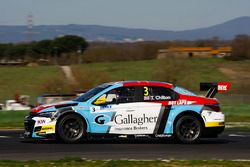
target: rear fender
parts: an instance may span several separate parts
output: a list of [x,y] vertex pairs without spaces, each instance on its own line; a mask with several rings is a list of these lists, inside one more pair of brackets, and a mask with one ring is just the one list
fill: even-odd
[[204,105],[175,105],[177,106],[172,106],[170,112],[167,122],[164,132],[164,134],[173,134],[174,132],[174,128],[175,122],[178,118],[184,114],[192,114],[197,116],[202,119],[201,120],[201,121],[204,125],[204,122],[201,117],[200,113]]

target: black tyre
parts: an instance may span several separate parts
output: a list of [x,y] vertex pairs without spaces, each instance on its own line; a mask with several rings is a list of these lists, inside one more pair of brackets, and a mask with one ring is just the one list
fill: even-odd
[[74,143],[78,142],[84,137],[86,132],[85,129],[85,125],[83,121],[79,116],[72,114],[68,115],[67,115],[60,119],[57,125],[57,132],[58,138],[62,140],[63,142],[68,143]]
[[178,119],[175,125],[175,136],[180,142],[189,144],[190,143],[194,143],[199,140],[200,137],[202,132],[202,125],[200,121],[196,117],[188,115],[184,116],[182,116],[182,117]]

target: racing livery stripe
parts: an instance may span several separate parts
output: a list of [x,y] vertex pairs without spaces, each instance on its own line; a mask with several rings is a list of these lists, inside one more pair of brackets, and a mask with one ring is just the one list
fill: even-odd
[[223,122],[206,122],[205,125],[205,127],[214,127],[221,126],[225,126],[225,123]]
[[160,111],[158,119],[154,130],[154,134],[163,134],[164,132],[164,128],[165,130],[166,123],[168,119],[171,107],[172,106],[162,106],[161,110]]
[[[113,112],[112,115],[110,122],[112,122],[114,119],[116,112]],[[109,126],[107,130],[107,134],[111,133],[110,132],[111,126]]]

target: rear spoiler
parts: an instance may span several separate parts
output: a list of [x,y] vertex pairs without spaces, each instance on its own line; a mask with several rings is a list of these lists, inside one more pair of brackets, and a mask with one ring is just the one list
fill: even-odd
[[225,92],[229,90],[231,88],[231,84],[228,82],[218,82],[216,83],[200,83],[200,91],[208,91],[205,97],[209,98],[213,98],[216,94],[216,93],[221,92]]

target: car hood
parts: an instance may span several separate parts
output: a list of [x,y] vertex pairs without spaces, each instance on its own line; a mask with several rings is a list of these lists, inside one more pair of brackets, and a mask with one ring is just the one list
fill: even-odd
[[40,105],[35,108],[31,110],[31,112],[36,113],[37,113],[43,110],[48,109],[54,109],[54,110],[65,107],[76,106],[80,103],[79,102],[73,101],[62,101],[64,102],[52,103],[53,104]]

